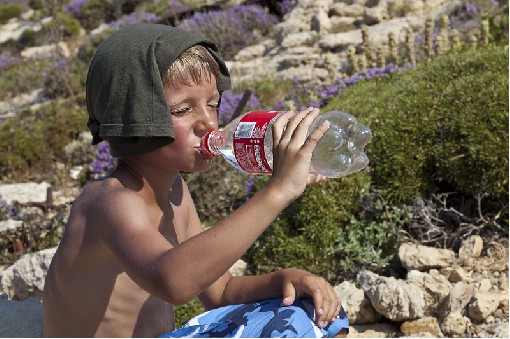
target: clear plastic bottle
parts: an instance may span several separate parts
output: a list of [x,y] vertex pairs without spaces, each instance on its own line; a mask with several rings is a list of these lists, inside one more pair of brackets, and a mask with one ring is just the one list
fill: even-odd
[[[231,165],[241,171],[251,174],[272,174],[273,144],[271,126],[278,116],[284,112],[272,111],[252,111],[232,121],[222,129],[209,132],[202,139],[200,152],[207,156],[217,155],[221,154]],[[365,168],[369,162],[368,158],[364,152],[364,148],[373,136],[370,129],[358,123],[355,117],[347,113],[339,111],[330,111],[320,115],[309,129],[309,133],[326,120],[330,123],[329,129],[317,144],[312,155],[312,161],[310,173],[319,173],[327,177],[334,178],[342,177]]]

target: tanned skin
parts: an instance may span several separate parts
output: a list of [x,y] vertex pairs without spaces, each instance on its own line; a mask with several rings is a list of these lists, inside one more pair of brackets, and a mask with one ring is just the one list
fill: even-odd
[[119,159],[117,168],[107,177],[87,185],[73,204],[67,227],[47,275],[44,292],[44,337],[154,337],[174,329],[173,305],[182,305],[197,296],[207,309],[233,304],[246,303],[279,297],[284,297],[283,305],[291,305],[296,298],[305,295],[312,296],[318,315],[317,324],[324,326],[338,315],[341,305],[330,284],[320,277],[299,269],[285,269],[264,275],[232,277],[228,270],[246,251],[286,206],[302,194],[307,184],[321,182],[325,177],[308,175],[313,148],[328,128],[328,123],[323,124],[307,137],[308,128],[320,112],[316,109],[309,109],[296,113],[286,113],[280,116],[273,126],[274,152],[274,171],[267,185],[237,210],[206,231],[202,226],[187,186],[178,173],[206,171],[212,161],[198,152],[201,136],[217,127],[217,109],[219,97],[214,76],[204,76],[202,83],[192,86],[168,86],[165,90],[175,132],[175,142],[142,156]]

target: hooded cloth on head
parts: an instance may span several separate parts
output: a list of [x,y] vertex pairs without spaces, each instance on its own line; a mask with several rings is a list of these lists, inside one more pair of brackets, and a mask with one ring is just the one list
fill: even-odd
[[195,45],[199,44],[205,47],[218,63],[221,75],[217,80],[217,88],[220,93],[230,88],[230,75],[216,44],[200,35],[164,25],[143,23],[129,26],[120,29],[107,38],[98,48],[91,62],[87,76],[86,93],[87,107],[89,118],[87,125],[93,136],[92,144],[96,145],[104,139],[109,141],[111,154],[116,157],[136,156],[155,150],[172,142],[175,137],[170,113],[164,92],[162,81],[171,65],[182,52]]

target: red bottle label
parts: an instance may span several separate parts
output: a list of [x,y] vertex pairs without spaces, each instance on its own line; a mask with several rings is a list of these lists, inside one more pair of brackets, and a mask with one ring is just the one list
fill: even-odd
[[271,120],[281,112],[274,111],[254,111],[247,114],[241,119],[235,131],[233,140],[234,152],[235,157],[239,165],[245,172],[253,174],[271,174],[272,170],[267,161],[264,146],[264,139]]

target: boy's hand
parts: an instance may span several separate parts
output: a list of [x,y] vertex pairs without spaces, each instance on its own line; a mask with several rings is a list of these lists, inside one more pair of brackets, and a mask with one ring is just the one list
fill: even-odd
[[[292,201],[302,194],[309,180],[310,164],[313,151],[317,143],[329,127],[329,121],[320,125],[308,135],[308,131],[312,123],[319,114],[318,108],[308,108],[296,114],[293,112],[287,112],[278,117],[272,127],[273,141],[273,174],[268,184],[283,192],[287,193]],[[319,179],[311,177],[310,184]]]
[[282,306],[290,306],[296,299],[304,295],[307,295],[313,298],[317,316],[316,323],[321,327],[325,327],[339,315],[341,307],[340,300],[329,283],[324,279],[303,270],[295,269],[285,269],[280,271],[283,276],[282,290],[283,298]]
[[316,173],[310,173],[308,177],[307,186],[317,184],[322,182],[326,180],[326,177],[323,175]]

